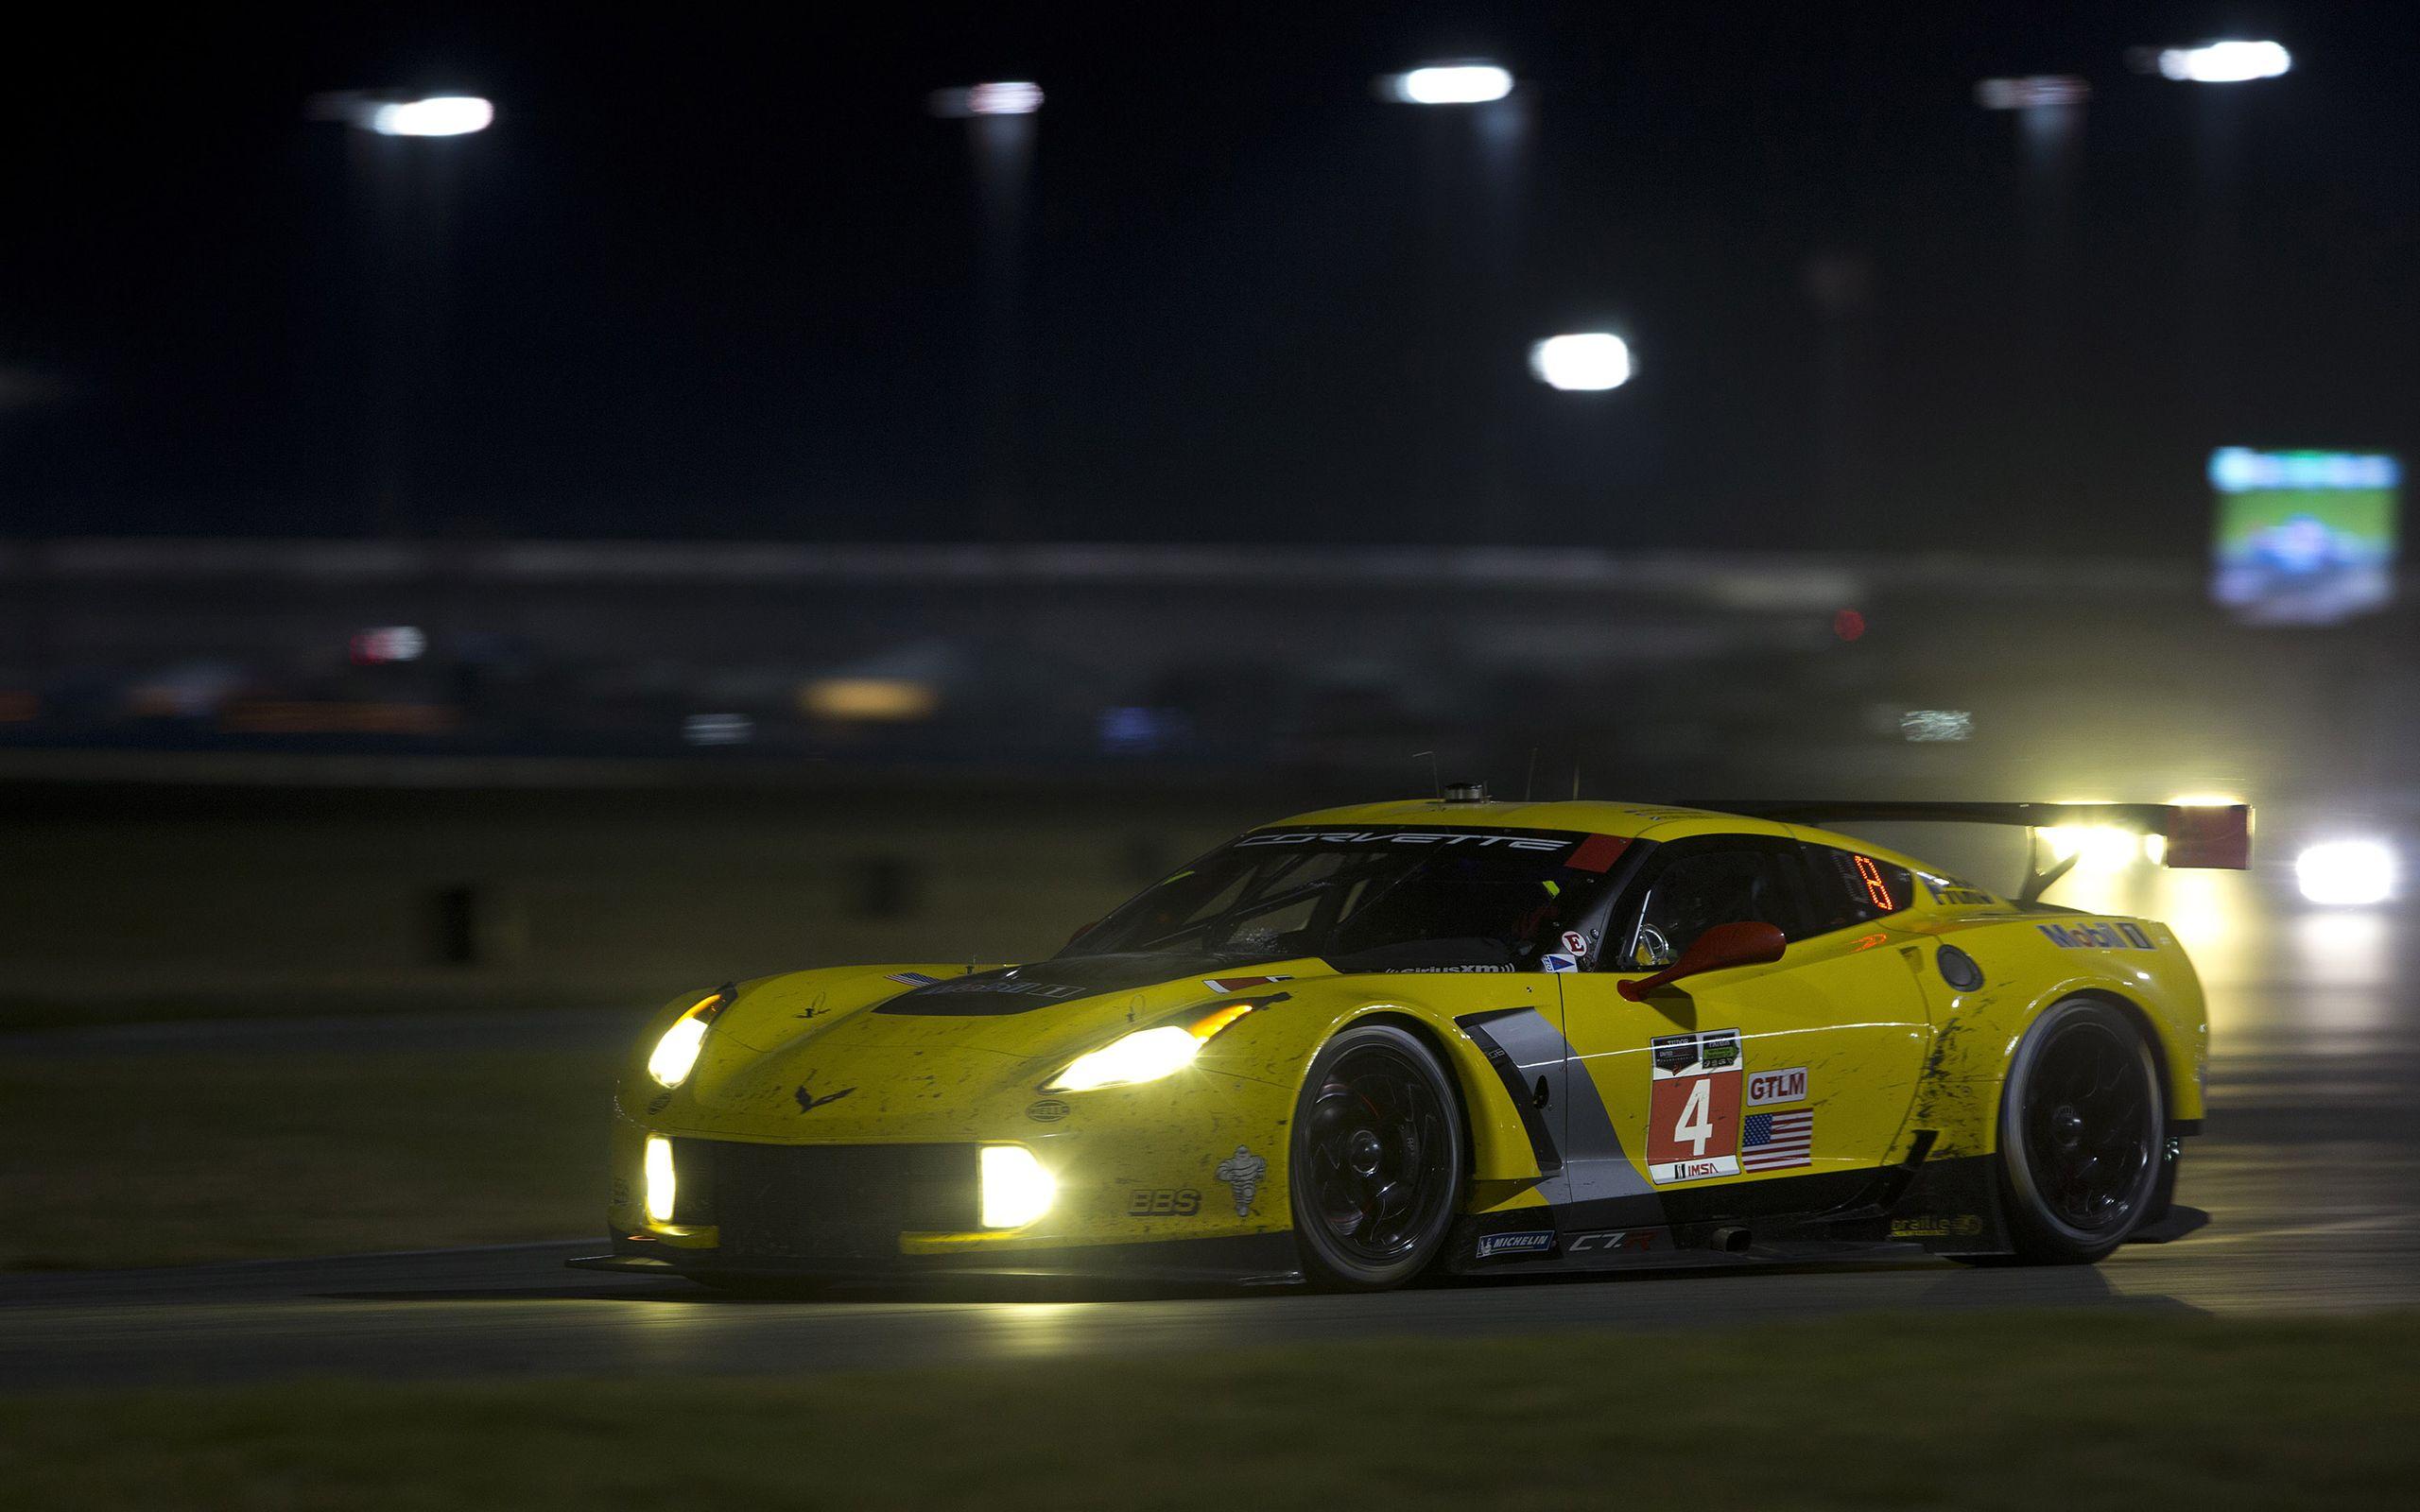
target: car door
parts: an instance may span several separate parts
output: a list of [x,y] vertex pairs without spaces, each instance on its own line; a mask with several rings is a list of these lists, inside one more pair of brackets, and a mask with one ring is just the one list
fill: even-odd
[[[1893,1160],[1930,1031],[1915,973],[1869,903],[1863,911],[1846,905],[1796,840],[1776,836],[1707,835],[1659,846],[1616,902],[1591,970],[1562,975],[1565,1033],[1579,1076],[1593,1090],[1633,1166],[1668,1207],[1674,1193],[1708,1188],[1686,1211],[1707,1216],[1829,1205],[1830,1197],[1803,1188],[1787,1199],[1756,1185],[1789,1177],[1864,1172]],[[1742,920],[1777,925],[1789,944],[1779,962],[1703,972],[1632,1003],[1618,986],[1674,961],[1705,928]]]

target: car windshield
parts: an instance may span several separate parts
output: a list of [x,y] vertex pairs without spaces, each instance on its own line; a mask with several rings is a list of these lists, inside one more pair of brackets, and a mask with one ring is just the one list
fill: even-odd
[[1371,829],[1352,831],[1270,830],[1244,835],[1149,889],[1071,941],[1062,954],[1206,954],[1251,961],[1322,956],[1345,970],[1518,970],[1536,967],[1542,955],[1564,950],[1562,932],[1578,928],[1605,881],[1603,840],[1589,848],[1589,836],[1553,831]]

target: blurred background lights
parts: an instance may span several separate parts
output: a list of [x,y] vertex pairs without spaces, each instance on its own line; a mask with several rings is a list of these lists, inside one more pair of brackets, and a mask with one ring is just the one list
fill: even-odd
[[1044,93],[1038,85],[1029,81],[1000,81],[976,84],[967,91],[967,107],[970,113],[979,115],[1001,115],[1028,114],[1037,112],[1044,102]]
[[2303,897],[2311,902],[2329,905],[2360,906],[2384,902],[2394,895],[2397,879],[2396,856],[2389,846],[2372,838],[2316,843],[2302,850],[2295,861],[2296,881]]
[[1493,63],[1474,60],[1425,66],[1381,79],[1379,92],[1386,97],[1403,103],[1428,105],[1463,105],[1486,103],[1505,98],[1512,91],[1514,79],[1507,70]]
[[494,111],[491,100],[476,95],[434,95],[418,99],[380,104],[371,110],[366,122],[370,130],[385,136],[442,137],[471,134],[486,129],[493,122]]
[[802,712],[818,718],[844,721],[911,721],[930,717],[940,707],[939,690],[923,681],[908,678],[874,676],[845,676],[819,679],[803,685],[798,699]]
[[729,746],[746,744],[754,735],[754,720],[747,714],[735,713],[692,713],[683,720],[683,738],[686,743],[695,746]]
[[927,96],[931,113],[945,118],[1033,114],[1040,110],[1045,101],[1044,92],[1036,82],[1022,80],[1003,80],[939,90]]
[[1962,710],[1910,710],[1900,714],[1899,725],[1906,741],[1920,743],[1966,741],[1972,734],[1972,716],[1970,712]]
[[2104,825],[2070,825],[2047,827],[2038,832],[2057,861],[2075,857],[2078,869],[2085,871],[2108,871],[2121,868],[2133,863],[2141,850],[2135,833],[2120,827]]
[[2239,82],[2282,76],[2290,70],[2291,60],[2287,48],[2273,42],[2231,40],[2215,42],[2192,47],[2164,49],[2156,57],[2159,74],[2172,80],[2210,83]]
[[1985,110],[2007,111],[2081,104],[2090,96],[2088,81],[2075,76],[2049,75],[1981,79],[1976,86],[1977,103]]
[[1532,373],[1550,387],[1565,391],[1602,391],[1616,387],[1630,380],[1634,371],[1630,349],[1620,336],[1606,333],[1587,333],[1558,335],[1536,343],[1530,350],[1530,364]]
[[352,638],[349,647],[352,660],[361,664],[413,662],[423,656],[427,648],[427,636],[419,627],[396,626],[365,629]]

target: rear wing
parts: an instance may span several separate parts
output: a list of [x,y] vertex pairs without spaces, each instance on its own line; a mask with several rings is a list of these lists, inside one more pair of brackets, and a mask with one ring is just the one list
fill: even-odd
[[[2248,805],[1921,801],[1754,800],[1691,800],[1687,806],[1781,821],[1821,824],[1846,820],[1983,823],[2024,828],[2035,833],[2053,829],[2111,828],[2164,838],[2162,864],[2169,868],[2247,869],[2252,811]],[[2043,870],[2032,862],[2030,850],[2027,879],[2018,898],[2030,903],[2075,865],[2081,852],[2073,851]]]

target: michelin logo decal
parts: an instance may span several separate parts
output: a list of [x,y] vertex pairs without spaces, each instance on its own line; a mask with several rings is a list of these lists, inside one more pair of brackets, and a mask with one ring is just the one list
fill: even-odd
[[1477,1258],[1485,1259],[1499,1255],[1539,1253],[1552,1249],[1555,1236],[1551,1230],[1488,1234],[1480,1237],[1477,1245]]

